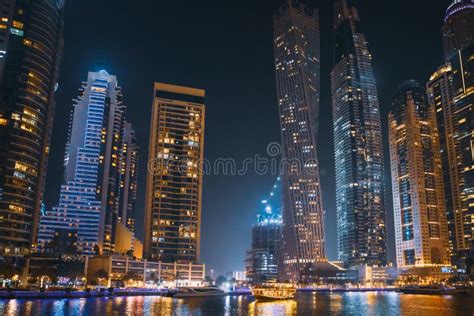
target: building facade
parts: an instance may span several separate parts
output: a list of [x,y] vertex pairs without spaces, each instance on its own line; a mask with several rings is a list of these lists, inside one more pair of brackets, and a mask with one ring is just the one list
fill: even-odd
[[186,263],[199,261],[202,193],[202,179],[203,173],[202,166],[204,150],[205,107],[204,103],[205,91],[198,89],[160,83],[155,83],[154,90],[154,99],[152,107],[146,195],[144,252],[147,259],[170,263]]
[[64,183],[61,187],[59,201],[59,205],[41,216],[39,235],[39,248],[45,247],[51,240],[56,230],[66,228],[70,230],[77,230],[78,238],[77,244],[79,253],[88,254],[94,254],[98,250],[102,252],[113,252],[116,224],[118,220],[118,210],[121,191],[120,187],[122,179],[122,161],[126,160],[124,156],[123,137],[125,121],[125,107],[122,102],[122,93],[116,77],[103,70],[98,72],[89,72],[87,81],[82,84],[80,97],[75,101],[66,149],[64,163]]
[[54,95],[57,85],[63,45],[63,1],[41,0],[35,1],[9,0],[0,2],[0,23],[0,252],[8,254],[26,254],[35,242],[40,210],[45,186],[46,171],[55,106]]
[[443,25],[441,29],[443,40],[444,53],[447,60],[455,53],[459,50],[466,47],[470,44],[474,42],[474,0],[453,0],[452,4],[447,9]]
[[252,240],[251,249],[247,251],[246,266],[246,274],[247,278],[251,283],[258,284],[262,282],[273,280],[277,280],[278,276],[278,268],[281,239],[281,228],[282,224],[281,207],[281,178],[278,179],[268,199],[262,201],[263,211],[257,217],[257,222],[252,229]]
[[336,193],[338,244],[338,257],[348,267],[366,264],[373,266],[381,266],[386,264],[386,237],[383,174],[383,150],[380,111],[376,83],[372,67],[371,57],[365,35],[358,31],[359,16],[356,8],[349,6],[345,0],[338,0],[335,6],[335,24],[334,28],[335,44],[335,64],[331,74],[335,159],[336,167]]
[[173,288],[177,286],[203,286],[205,277],[205,264],[200,264],[186,263],[186,264],[158,262],[146,260],[138,260],[133,258],[122,256],[92,256],[86,258],[85,269],[85,274],[89,283],[96,278],[96,271],[104,269],[108,275],[107,286],[113,285],[114,281],[121,281],[125,275],[133,275],[143,283],[147,282],[160,283],[165,286]]
[[305,266],[310,265],[322,260],[326,260],[323,227],[323,212],[317,156],[317,136],[320,94],[320,67],[319,22],[317,10],[294,1],[290,1],[274,15],[273,27],[274,35],[274,50],[277,92],[280,120],[283,165],[282,176],[282,201],[283,217],[281,255],[279,269],[279,277],[283,280],[298,281]]
[[439,143],[439,138],[436,123],[435,108],[428,103],[425,91],[415,80],[405,82],[401,85],[393,103],[393,107],[389,115],[389,135],[394,212],[397,266],[400,268],[419,267],[450,264],[446,215],[445,209],[443,181]]
[[118,211],[119,221],[133,233],[135,229],[135,225],[134,212],[137,193],[138,158],[138,149],[135,132],[132,127],[132,124],[127,122],[124,127],[121,165],[120,174],[121,172],[120,185],[119,212]]
[[462,230],[458,235],[462,235],[463,239],[462,243],[456,248],[463,252],[467,252],[470,248],[471,254],[474,249],[474,43],[461,50],[451,56],[450,63],[452,67],[453,93],[453,97],[452,106],[453,106],[455,130],[454,131],[454,143],[457,160],[456,159],[459,183],[458,187],[461,201],[461,216],[456,218],[462,222],[456,225]]

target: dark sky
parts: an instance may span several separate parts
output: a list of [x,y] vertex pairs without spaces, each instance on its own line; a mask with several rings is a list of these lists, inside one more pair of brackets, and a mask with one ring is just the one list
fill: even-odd
[[[272,26],[272,14],[284,0],[198,1],[179,1],[67,0],[65,21],[65,49],[59,90],[57,94],[57,106],[46,198],[48,207],[56,204],[62,179],[62,163],[69,113],[81,82],[87,78],[87,72],[103,69],[118,76],[128,110],[128,119],[135,127],[141,152],[136,222],[140,239],[142,234],[146,165],[153,83],[157,81],[203,88],[207,91],[206,102],[207,107],[205,157],[211,161],[221,157],[235,159],[238,163],[257,154],[265,157],[267,145],[280,139],[273,65]],[[361,16],[361,26],[369,39],[379,91],[385,132],[387,113],[397,86],[404,80],[412,78],[423,84],[442,61],[442,45],[439,31],[448,0],[409,0],[390,1],[356,0]],[[244,176],[205,176],[204,183],[202,241],[202,261],[222,275],[227,271],[244,269],[245,251],[250,247],[251,227],[255,221],[261,199],[266,197],[275,179],[274,175],[260,176],[251,172]],[[332,1],[311,1],[306,1],[320,8],[322,98],[320,106],[320,137],[319,154],[326,227],[327,256],[335,260],[336,246],[334,171],[329,77],[332,64]],[[389,216],[389,257],[394,258],[391,192],[387,186],[387,212]]]

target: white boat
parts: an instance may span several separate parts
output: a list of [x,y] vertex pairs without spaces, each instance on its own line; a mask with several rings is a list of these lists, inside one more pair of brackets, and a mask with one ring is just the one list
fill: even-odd
[[201,297],[212,297],[225,296],[226,294],[225,292],[217,287],[182,287],[177,289],[177,291],[173,296],[173,297],[178,298]]
[[263,284],[261,286],[257,286],[252,288],[252,293],[256,300],[261,301],[265,301],[284,300],[293,299],[298,291],[295,286],[291,284],[271,283]]

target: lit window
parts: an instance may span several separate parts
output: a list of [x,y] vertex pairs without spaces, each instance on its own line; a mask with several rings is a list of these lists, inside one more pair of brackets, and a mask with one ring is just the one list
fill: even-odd
[[25,35],[24,34],[24,31],[19,29],[14,28],[10,28],[10,33],[14,35],[21,36]]
[[13,21],[13,25],[14,27],[19,29],[23,29],[24,24],[21,22],[17,21]]

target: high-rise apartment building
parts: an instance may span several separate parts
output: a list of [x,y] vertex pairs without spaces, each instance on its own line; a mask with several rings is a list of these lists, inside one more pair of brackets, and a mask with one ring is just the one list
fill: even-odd
[[5,0],[0,3],[0,252],[8,254],[26,254],[35,242],[40,209],[42,203],[45,183],[46,171],[55,106],[54,95],[57,86],[63,43],[63,1],[41,0],[33,1]]
[[120,194],[118,216],[122,224],[132,232],[135,230],[135,224],[134,213],[137,191],[138,154],[138,149],[135,132],[132,127],[132,124],[127,122],[125,125],[123,135],[123,144],[121,166]]
[[389,115],[389,135],[394,213],[397,267],[402,268],[449,264],[450,263],[443,183],[441,160],[435,110],[434,106],[429,105],[425,91],[415,80],[405,82],[401,85],[393,103],[393,107]]
[[457,226],[462,230],[457,234],[462,236],[463,242],[457,246],[458,250],[465,250],[470,249],[474,252],[474,43],[452,55],[450,62],[452,69],[452,96],[453,122],[455,126],[454,133],[454,142],[459,185],[457,188],[460,197],[461,207],[461,216],[456,217],[462,221]]
[[365,35],[358,31],[359,17],[356,8],[349,6],[346,0],[337,0],[335,6],[335,23],[334,27],[335,47],[335,63],[331,75],[335,157],[336,171],[336,193],[338,244],[338,257],[348,267],[365,264],[372,266],[386,265],[386,235],[384,202],[382,133],[377,88],[372,66],[371,56]]
[[444,51],[446,60],[450,58],[452,54],[474,42],[474,0],[453,0],[452,4],[447,9],[443,25],[441,29],[443,40]]
[[274,38],[274,52],[278,102],[280,121],[283,165],[282,176],[283,211],[282,244],[279,272],[280,278],[284,280],[297,281],[301,278],[301,273],[306,266],[325,260],[325,251],[323,226],[323,212],[317,156],[317,142],[318,116],[320,97],[320,56],[318,11],[313,8],[295,1],[288,1],[274,16],[273,24]]
[[152,107],[147,180],[145,214],[145,229],[144,252],[146,257],[156,261],[186,263],[198,262],[200,253],[200,238],[203,170],[205,107],[204,103],[205,91],[198,89],[155,82]]
[[[78,250],[84,254],[94,254],[98,247],[101,252],[114,252],[115,226],[119,216],[120,195],[123,193],[122,182],[125,186],[126,162],[132,164],[132,157],[129,161],[123,154],[130,148],[125,146],[123,140],[124,130],[132,134],[130,125],[125,123],[125,107],[122,101],[122,93],[116,77],[103,70],[98,72],[89,72],[87,81],[82,84],[79,98],[75,101],[66,149],[64,164],[64,183],[61,187],[59,205],[41,216],[39,234],[39,247],[46,247],[53,237],[56,230],[66,229],[77,231],[77,242]],[[135,186],[130,184],[128,194],[134,195]]]

